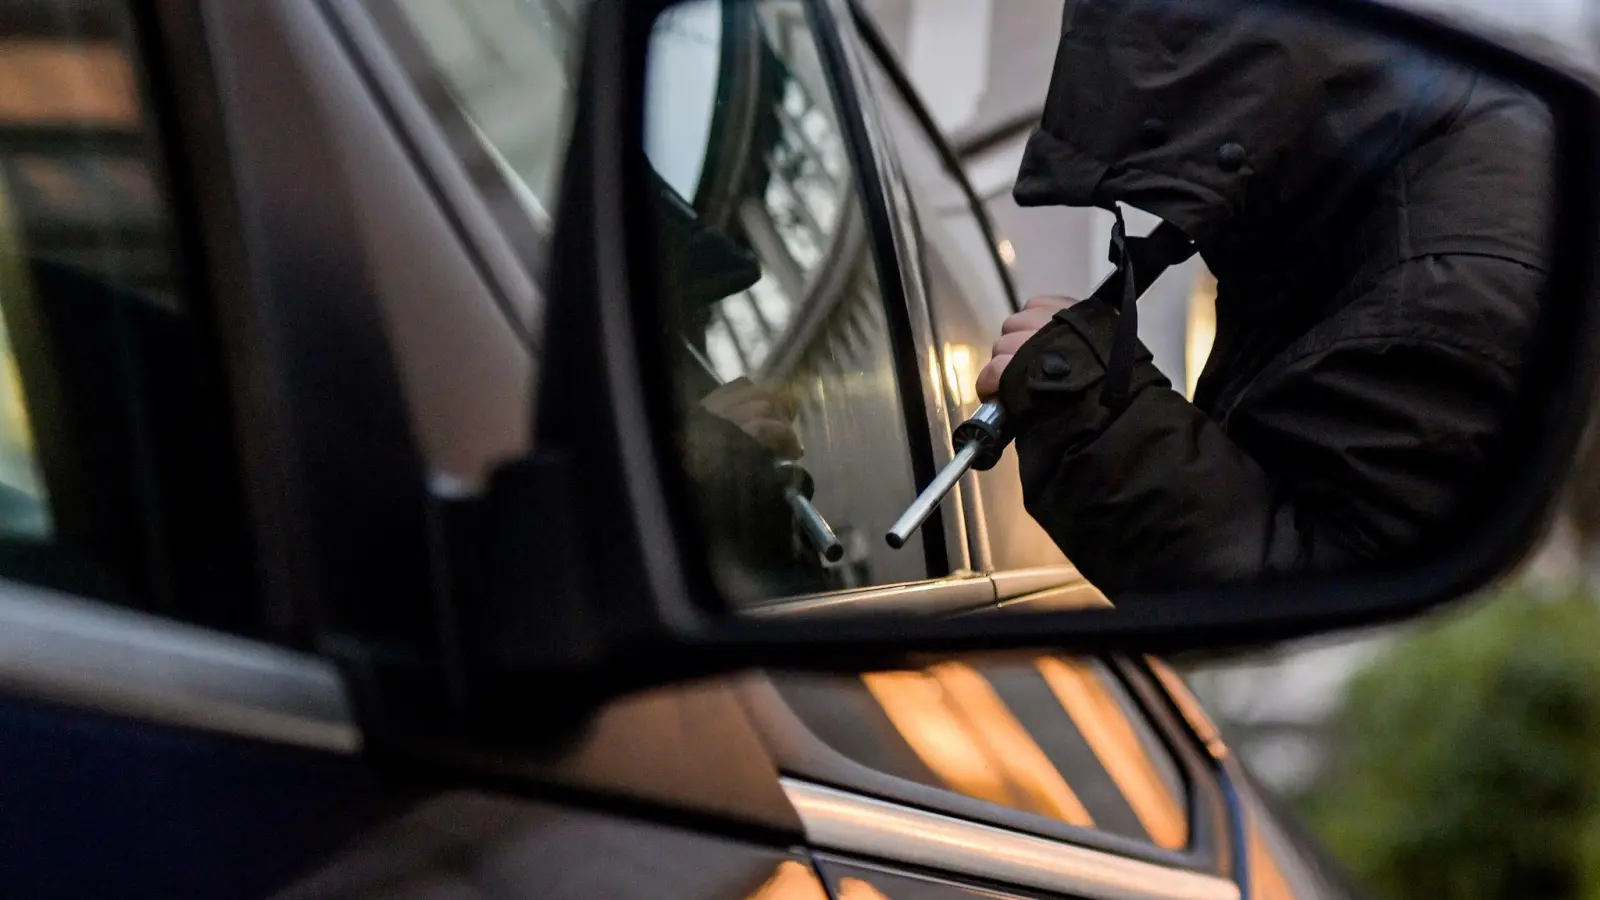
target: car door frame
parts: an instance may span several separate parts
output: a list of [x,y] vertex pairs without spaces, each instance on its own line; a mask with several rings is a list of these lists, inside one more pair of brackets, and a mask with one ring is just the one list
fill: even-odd
[[749,676],[736,687],[752,724],[763,737],[781,774],[782,788],[800,816],[809,846],[822,853],[853,860],[869,860],[1024,890],[1041,890],[1085,897],[1203,897],[1237,900],[1245,889],[1239,811],[1219,743],[1206,744],[1187,724],[1172,700],[1147,668],[1128,660],[1102,660],[1106,676],[1116,678],[1182,774],[1191,845],[1183,850],[1165,850],[1150,842],[1046,818],[879,771],[844,755],[817,737],[766,675]]
[[[81,595],[25,582],[0,573],[0,683],[12,697],[345,755],[357,753],[362,745],[344,685],[332,663],[306,650],[293,636],[293,615],[282,608],[293,588],[261,580],[266,637],[245,637],[118,605],[100,596]],[[247,244],[252,229],[236,201],[237,177],[223,110],[226,92],[211,65],[210,0],[162,0],[154,4],[112,0],[134,16],[141,80],[151,82],[148,114],[161,146],[158,177],[170,200],[173,233],[186,267],[179,280],[214,304],[217,298],[254,296],[256,287]],[[286,521],[259,500],[273,491],[265,486],[262,444],[271,428],[241,426],[236,433],[252,500],[251,525],[264,530]],[[207,311],[230,351],[250,359],[261,348],[238,345],[246,301]],[[273,403],[246,378],[229,382],[237,418],[274,419]],[[258,569],[271,564],[270,541],[258,541]]]
[[[158,851],[203,832],[216,842],[185,871],[184,888],[250,895],[271,890],[375,818],[388,798],[360,757],[367,745],[344,672],[307,642],[308,570],[295,556],[293,536],[305,537],[304,521],[296,521],[283,467],[282,397],[268,378],[271,348],[264,338],[266,277],[254,245],[263,224],[246,209],[230,105],[239,87],[213,65],[226,39],[215,0],[112,0],[131,20],[136,82],[149,86],[139,100],[161,151],[154,164],[183,266],[178,279],[202,307],[194,314],[229,355],[226,388],[255,553],[248,603],[260,616],[262,633],[242,636],[115,604],[107,597],[54,590],[0,574],[0,744],[45,783],[19,785],[57,805],[83,790],[80,816],[33,808],[14,792],[11,816],[38,816],[29,833],[79,836],[57,846],[41,847],[27,860],[5,853],[14,880],[57,879],[42,890],[60,890],[73,852],[90,835],[106,842],[103,866],[74,869],[73,879],[129,892],[171,894],[172,859]],[[149,802],[181,803],[151,821],[137,815]],[[101,757],[135,769],[89,771]],[[238,818],[223,828],[222,809]]]
[[[1074,566],[1066,563],[997,571],[992,565],[988,550],[986,514],[977,474],[969,473],[951,493],[958,512],[969,570],[987,575],[994,584],[996,607],[1013,609],[1073,606],[1103,602]],[[885,75],[919,124],[923,136],[940,155],[950,178],[958,185],[975,220],[986,239],[989,264],[995,267],[1012,310],[1021,309],[1021,300],[1008,267],[998,256],[995,227],[959,160],[876,25],[859,0],[840,0],[847,12],[849,42],[857,48],[858,89],[869,98],[876,92],[859,59],[867,56]],[[921,276],[922,240],[916,227],[909,186],[898,163],[887,166],[891,201],[898,205],[897,216],[904,224],[899,236],[904,243],[901,262],[919,273],[915,280],[908,279],[908,298],[915,320],[927,323],[925,342],[917,351],[930,359],[939,346],[938,322]],[[936,365],[925,387],[942,409],[947,423],[960,414],[960,402]],[[875,139],[882,155],[893,158],[892,142],[879,116]],[[939,448],[953,451],[946,431]]]

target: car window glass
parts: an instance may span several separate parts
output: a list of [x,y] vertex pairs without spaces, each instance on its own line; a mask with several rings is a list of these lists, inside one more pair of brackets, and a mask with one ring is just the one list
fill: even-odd
[[900,552],[887,548],[883,536],[915,489],[887,304],[901,301],[884,295],[863,196],[808,4],[796,0],[700,1],[679,5],[656,23],[650,59],[646,143],[659,219],[673,384],[682,414],[680,432],[686,469],[707,529],[714,571],[725,594],[743,603],[831,590],[908,582],[928,577],[920,536]]
[[928,669],[866,673],[857,678],[804,675],[775,676],[779,691],[817,737],[858,762],[894,776],[1073,825],[1099,829],[1174,850],[1189,845],[1188,793],[1177,762],[1113,673],[1097,660],[1045,655],[1030,661],[939,664]]
[[228,628],[247,630],[240,578],[245,570],[237,477],[225,409],[226,389],[182,267],[164,163],[126,10],[122,3],[46,0],[0,11],[0,574]]
[[[897,153],[915,212],[925,286],[945,378],[946,397],[952,420],[960,422],[977,410],[976,380],[1012,306],[1011,294],[999,270],[1011,245],[999,234],[993,246],[958,179],[945,167],[933,139],[922,126],[906,100],[874,58],[869,64],[874,95]],[[1054,565],[1065,562],[1065,557],[1024,508],[1015,453],[1007,453],[995,467],[978,475],[976,504],[984,513],[982,525],[972,530],[972,538],[984,544],[977,557],[988,560],[991,569],[1002,570]]]
[[442,83],[435,86],[447,92],[461,114],[465,137],[482,149],[485,163],[510,187],[526,213],[545,230],[552,223],[570,128],[581,33],[581,15],[589,0],[390,0],[403,14]]

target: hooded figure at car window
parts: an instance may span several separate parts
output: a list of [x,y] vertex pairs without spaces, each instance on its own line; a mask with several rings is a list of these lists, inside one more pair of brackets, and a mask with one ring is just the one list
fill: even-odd
[[1027,508],[1085,575],[1107,592],[1259,580],[1291,574],[1372,570],[1414,559],[1466,520],[1498,471],[1546,277],[1552,223],[1552,124],[1543,104],[1522,92],[1352,29],[1244,0],[1069,0],[1043,120],[1029,142],[1014,192],[1019,204],[1140,208],[1183,230],[1217,279],[1215,342],[1192,402],[1175,392],[1131,334],[1118,341],[1119,311],[1093,301],[1049,311],[1006,349],[997,344],[998,394],[1018,426],[1017,446]]

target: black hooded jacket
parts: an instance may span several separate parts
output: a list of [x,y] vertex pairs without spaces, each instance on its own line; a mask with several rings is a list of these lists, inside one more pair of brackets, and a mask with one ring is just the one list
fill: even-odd
[[1019,426],[1017,444],[1027,508],[1089,579],[1106,591],[1261,580],[1289,574],[1373,569],[1405,560],[1443,538],[1494,474],[1542,294],[1552,224],[1552,125],[1544,105],[1518,90],[1343,26],[1243,0],[1068,0],[1055,70],[1041,125],[1030,141],[1014,193],[1020,204],[1141,208],[1184,230],[1218,280],[1215,343],[1192,403],[1175,391],[1138,347],[1127,401],[1102,402],[1118,315],[1112,307],[1090,301],[1068,308],[1022,347],[1002,379],[1000,396]]

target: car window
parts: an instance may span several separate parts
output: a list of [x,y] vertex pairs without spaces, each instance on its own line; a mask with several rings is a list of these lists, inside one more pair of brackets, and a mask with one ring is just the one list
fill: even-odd
[[787,702],[817,737],[858,762],[891,775],[1049,819],[1145,841],[1165,849],[1180,849],[1189,846],[1188,790],[1177,761],[1116,675],[1098,660],[1049,655],[1016,662],[944,663],[926,669],[867,673],[856,678],[803,675],[774,676],[774,682]]
[[706,528],[716,576],[726,594],[745,604],[800,594],[913,581],[929,576],[920,538],[900,551],[889,549],[882,537],[916,490],[891,323],[898,296],[886,296],[866,206],[879,200],[864,195],[827,65],[814,30],[818,9],[800,0],[700,1],[681,4],[658,22],[652,42],[646,123],[646,149],[655,177],[653,201],[659,214],[663,286],[671,306],[665,339],[675,375],[684,460]]
[[479,174],[509,186],[522,210],[547,232],[557,208],[561,172],[570,130],[583,11],[589,0],[376,0],[398,9],[407,21],[409,33],[430,60],[432,78],[421,78],[423,91],[446,95],[431,97],[436,107],[447,102],[460,116],[450,124],[464,133],[453,135],[460,145],[470,145],[481,151],[470,159],[488,171]]
[[29,580],[215,625],[244,630],[244,538],[224,385],[182,257],[163,155],[126,9],[122,3],[48,0],[0,12],[0,576]]
[[[867,63],[874,95],[896,153],[913,207],[923,278],[945,380],[945,391],[952,421],[961,422],[978,408],[975,383],[1005,318],[1013,309],[1011,292],[1000,270],[1009,246],[999,234],[991,244],[980,217],[984,214],[970,203],[958,179],[944,166],[937,145],[874,57]],[[993,469],[978,475],[976,504],[984,516],[968,533],[980,545],[974,557],[993,571],[1061,564],[1066,558],[1024,508],[1015,453],[1007,453]]]

